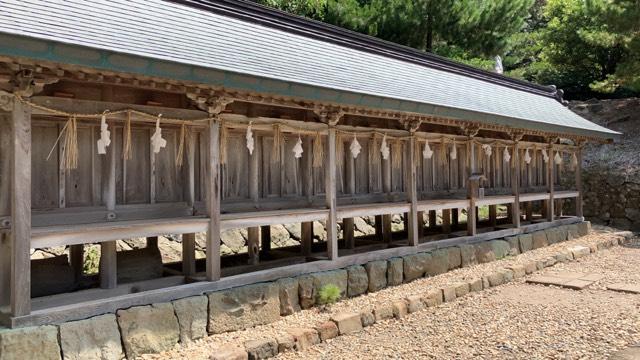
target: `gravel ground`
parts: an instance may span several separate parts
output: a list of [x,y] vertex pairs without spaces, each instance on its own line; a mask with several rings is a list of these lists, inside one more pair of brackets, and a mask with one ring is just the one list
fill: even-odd
[[[316,346],[305,352],[279,354],[279,359],[378,359],[382,358],[399,359],[464,359],[468,358],[491,359],[602,359],[618,349],[640,342],[640,296],[616,293],[604,290],[606,284],[614,282],[640,283],[640,248],[616,248],[604,250],[575,262],[559,264],[541,273],[565,271],[595,272],[606,276],[603,280],[580,292],[569,290],[525,284],[523,279],[505,285],[469,295],[456,301],[415,313],[399,321],[393,320],[378,323],[356,335],[342,336]],[[611,237],[608,229],[599,228],[597,232],[579,239],[536,250],[514,257],[461,269],[340,302],[326,312],[313,309],[302,311],[271,324],[237,332],[215,335],[188,345],[180,345],[165,354],[145,355],[144,359],[207,359],[213,349],[225,344],[241,344],[246,340],[274,337],[285,332],[287,328],[304,326],[313,327],[338,312],[370,309],[377,305],[418,294],[466,279],[478,278],[497,269],[535,259],[544,259],[562,248],[579,244],[587,245]]]

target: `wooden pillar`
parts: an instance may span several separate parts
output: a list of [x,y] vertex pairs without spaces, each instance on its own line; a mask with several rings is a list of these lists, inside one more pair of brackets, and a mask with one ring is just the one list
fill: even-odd
[[147,241],[146,239],[147,244],[146,247],[150,249],[158,249],[158,236],[153,236],[151,237],[147,237]]
[[418,206],[417,185],[416,160],[416,156],[415,152],[416,148],[416,143],[415,134],[412,134],[409,141],[408,152],[408,159],[409,169],[406,170],[408,189],[407,193],[410,204],[410,212],[404,216],[407,219],[406,224],[408,224],[408,235],[409,245],[414,246],[419,246],[418,214],[417,207]]
[[[253,154],[249,154],[249,196],[257,208],[259,201],[259,184],[260,180],[259,175],[259,160],[260,158],[259,153],[261,146],[258,146],[254,149]],[[251,265],[257,265],[260,260],[260,227],[250,227],[248,230],[248,263]]]
[[429,228],[433,230],[437,227],[437,211],[435,210],[429,210],[428,214]]
[[496,227],[497,225],[497,205],[489,205],[489,222],[491,227]]
[[248,230],[248,256],[249,258],[248,263],[251,265],[257,265],[259,262],[259,251],[260,231],[260,227],[249,227]]
[[527,201],[525,206],[526,212],[526,218],[528,222],[532,222],[533,220],[533,202],[529,201],[528,203]]
[[209,123],[209,143],[208,166],[208,172],[209,176],[207,186],[207,204],[208,214],[210,218],[207,234],[206,247],[207,251],[206,264],[206,278],[210,281],[220,280],[221,274],[220,247],[220,183],[221,179],[220,174],[220,123],[219,119],[212,119]]
[[[309,206],[313,205],[314,188],[313,175],[313,137],[307,136],[304,140],[303,146],[304,146],[302,170],[304,187],[303,193],[307,198]],[[303,222],[301,225],[301,251],[304,256],[310,256],[312,252],[312,247],[314,235],[313,230],[313,222]]]
[[303,256],[310,256],[312,252],[313,236],[314,238],[313,227],[313,222],[303,222],[301,225],[301,251]]
[[[355,178],[356,180],[355,167],[355,159],[348,153],[346,164],[346,171],[345,176],[347,184],[347,190],[349,194],[354,195],[356,191],[355,192],[356,185]],[[345,247],[348,249],[355,249],[354,224],[354,218],[344,218],[342,223],[343,227],[343,238],[345,242]]]
[[[101,253],[99,269],[100,285],[102,289],[111,289],[117,287],[117,256],[116,241],[108,241],[101,244]],[[108,167],[107,184],[104,193],[107,210],[115,219],[116,191],[116,150],[112,143],[107,150]]]
[[[391,156],[386,160],[382,159],[382,178],[383,192],[390,197],[391,193]],[[387,214],[382,216],[382,237],[384,242],[388,243],[392,243],[392,231],[391,227],[392,219],[392,214]]]
[[193,276],[196,272],[196,259],[195,255],[196,247],[196,233],[188,233],[182,235],[182,271],[185,276]]
[[442,212],[443,223],[442,227],[443,233],[447,234],[451,233],[451,209],[443,209]]
[[456,208],[451,210],[452,211],[451,215],[452,221],[451,220],[452,226],[455,230],[459,225],[459,209]]
[[15,316],[28,315],[31,311],[31,265],[30,261],[31,221],[31,111],[30,107],[17,100],[11,99],[13,106],[11,113],[11,185],[11,219],[10,248],[10,292],[11,314]]
[[553,221],[555,212],[554,207],[554,152],[553,147],[551,144],[548,151],[549,153],[549,158],[547,164],[548,169],[547,174],[547,186],[549,194],[549,200],[546,201],[547,205],[547,221]]
[[511,175],[512,193],[515,199],[514,203],[511,209],[512,221],[513,225],[519,229],[521,220],[520,217],[520,185],[519,187],[520,179],[520,155],[518,143],[520,139],[516,138],[515,141],[512,152],[512,158]]
[[421,238],[424,236],[424,211],[418,211],[417,215],[418,233],[418,237]]
[[271,248],[271,228],[269,225],[265,225],[260,227],[261,241],[261,257],[264,258],[268,258]]
[[582,218],[584,217],[583,212],[583,191],[581,174],[582,160],[582,148],[578,147],[577,151],[576,149],[577,165],[575,171],[575,178],[576,190],[578,191],[578,195],[575,201],[576,207],[576,216]]
[[73,270],[75,279],[76,281],[80,280],[83,274],[84,256],[84,245],[81,244],[77,245],[71,245],[69,249],[70,253],[70,264]]
[[[10,111],[13,108],[4,108],[0,107],[0,128],[8,130],[6,131],[0,131],[0,225],[10,230],[11,202],[11,173],[13,138],[12,130],[10,132],[12,119]],[[11,272],[11,248],[10,244],[11,240],[10,232],[0,232],[0,307],[10,306]],[[0,93],[0,101],[3,100],[2,93]],[[4,96],[12,96],[8,94]]]
[[327,234],[327,251],[329,260],[334,260],[338,258],[337,229],[337,216],[336,209],[337,205],[336,184],[336,174],[337,170],[336,157],[336,139],[337,131],[334,125],[330,125],[328,132],[328,149],[326,170],[325,175],[325,184],[326,206],[329,211],[326,224]]
[[[475,236],[477,233],[477,224],[476,220],[477,216],[477,208],[475,204],[477,193],[477,186],[480,184],[475,184],[469,180],[467,184],[469,193],[468,198],[470,202],[470,205],[467,212],[467,234],[470,236]],[[470,175],[476,173],[475,158],[475,147],[473,143],[471,136],[467,143],[468,155],[468,159],[469,163],[468,166]]]

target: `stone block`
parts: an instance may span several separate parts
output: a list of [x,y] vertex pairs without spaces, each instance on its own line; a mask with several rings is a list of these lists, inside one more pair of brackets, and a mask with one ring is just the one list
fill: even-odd
[[248,356],[248,360],[255,360],[266,359],[274,357],[278,355],[278,342],[274,339],[259,339],[255,340],[250,340],[245,342],[244,345]]
[[478,279],[470,280],[468,284],[469,284],[469,291],[471,292],[475,292],[483,290],[483,283],[481,278]]
[[460,247],[459,247],[453,246],[455,247],[448,247],[444,249],[448,252],[448,260],[449,270],[454,270],[452,269],[460,268],[462,265],[462,258],[461,251]]
[[545,267],[545,261],[541,260],[537,260],[536,263],[536,268],[538,271],[544,269]]
[[318,334],[316,330],[311,328],[291,328],[287,329],[287,333],[293,336],[295,343],[294,348],[298,351],[303,351],[308,349],[315,345],[320,343],[320,339]]
[[121,337],[115,314],[108,314],[84,320],[64,323],[60,325],[59,329],[60,333],[60,343],[64,360],[69,360],[94,359],[98,360],[105,359],[121,360],[124,356]]
[[279,353],[283,353],[289,351],[293,351],[295,348],[295,339],[291,334],[285,333],[287,334],[282,334],[276,337],[276,340],[278,344],[278,351]]
[[371,310],[362,310],[360,314],[362,326],[365,327],[371,326],[371,325],[375,324],[376,320],[376,318]]
[[566,226],[567,236],[567,240],[571,240],[576,239],[580,237],[577,224],[571,224]]
[[392,303],[393,315],[396,319],[401,319],[408,315],[408,308],[407,303],[403,300],[397,300]]
[[513,237],[509,237],[505,238],[505,241],[507,241],[509,247],[509,251],[508,255],[513,256],[517,255],[521,253],[520,251],[519,236],[511,236]]
[[180,338],[180,331],[178,321],[174,311],[174,307],[169,303],[161,303],[146,306],[134,307],[129,309],[117,311],[117,318],[127,358],[135,358],[143,354],[152,354],[166,351],[174,347],[178,342]]
[[496,256],[490,243],[491,242],[484,242],[473,245],[475,246],[475,256],[478,263],[484,263],[491,262],[496,260]]
[[393,258],[388,260],[387,267],[387,285],[392,286],[399,285],[403,283],[403,258]]
[[340,313],[333,316],[331,320],[336,324],[339,331],[340,335],[345,335],[359,332],[363,329],[360,314],[358,313]]
[[502,274],[503,279],[503,283],[507,283],[513,281],[514,279],[514,272],[510,269],[501,269],[497,271]]
[[555,265],[556,263],[556,258],[554,256],[550,256],[544,260],[544,267],[550,267]]
[[365,269],[367,273],[368,281],[368,292],[374,292],[383,289],[387,286],[387,261],[382,260],[380,261],[375,261],[365,264]]
[[363,266],[355,265],[347,268],[348,281],[347,286],[347,293],[348,297],[354,297],[363,294],[367,292],[369,286],[369,282],[366,270]]
[[424,309],[425,305],[422,299],[422,296],[418,295],[413,295],[406,298],[407,305],[407,309],[409,313],[412,313],[420,311]]
[[454,285],[456,298],[466,296],[470,291],[469,283],[465,282],[461,282]]
[[583,246],[578,245],[578,246],[571,247],[568,249],[572,254],[574,258],[574,259],[578,259],[588,255],[591,253],[590,248]]
[[299,282],[297,278],[282,278],[284,279],[279,279],[276,283],[278,287],[279,294],[280,308],[280,315],[285,316],[290,315],[301,310],[299,299]]
[[487,280],[490,287],[493,287],[501,285],[504,283],[504,276],[502,272],[496,271],[485,276]]
[[559,252],[555,254],[554,257],[556,261],[556,263],[563,263],[568,261],[567,255],[566,254],[562,252]]
[[425,268],[425,272],[427,276],[434,276],[445,273],[449,270],[449,254],[448,250],[444,249],[439,249],[431,252],[430,257],[427,261]]
[[299,287],[298,288],[299,302],[301,309],[308,309],[314,306],[315,302],[314,288],[313,283],[313,278],[309,275],[302,275],[297,278]]
[[230,345],[226,345],[215,349],[213,349],[212,353],[209,358],[211,360],[248,360],[248,355],[245,349],[241,348],[237,346]]
[[425,269],[427,265],[431,260],[431,255],[428,253],[420,253],[416,254],[408,255],[403,257],[403,264],[404,282],[409,282],[417,279],[423,277],[425,273]]
[[532,239],[533,249],[536,249],[548,246],[550,244],[547,240],[547,236],[545,232],[546,231],[537,231],[530,234],[532,235]]
[[518,236],[518,239],[521,253],[525,253],[525,252],[533,250],[533,238],[532,234],[522,234]]
[[464,244],[457,247],[460,249],[461,259],[461,267],[465,267],[477,264],[476,254],[476,250],[474,246],[475,245],[468,244]]
[[509,255],[510,251],[510,246],[508,242],[504,240],[492,240],[489,242],[496,259],[498,260],[504,258]]
[[373,311],[374,317],[375,317],[375,321],[378,322],[384,320],[393,318],[393,309],[392,305],[380,305],[376,307],[375,307]]
[[43,326],[39,327],[32,327],[9,330],[9,329],[0,330],[0,359],[5,360],[19,360],[28,359],[57,360],[61,359],[60,354],[60,347],[58,341],[58,328],[54,326]]
[[559,227],[555,227],[553,228],[549,228],[544,230],[549,244],[553,244],[561,242],[565,240],[566,240],[566,236],[563,240],[563,231],[561,231]]
[[207,336],[208,300],[206,296],[196,296],[174,301],[173,304],[174,310],[178,320],[180,332],[180,343],[187,343]]
[[336,337],[339,335],[339,331],[337,325],[332,321],[326,321],[316,326],[316,329],[321,341],[325,341]]
[[513,277],[514,279],[518,279],[522,278],[526,275],[526,271],[524,265],[514,265],[509,267],[509,268],[513,273]]
[[316,298],[316,304],[317,302],[317,297],[320,290],[325,286],[331,284],[336,286],[340,289],[341,295],[341,299],[345,298],[347,294],[347,290],[348,278],[347,271],[343,269],[338,269],[340,270],[336,270],[314,273],[310,275],[313,279],[313,291]]
[[536,262],[534,261],[528,261],[524,263],[525,273],[527,274],[531,274],[538,270],[536,266]]
[[262,284],[254,284],[217,292],[209,294],[209,316],[208,329],[210,333],[215,334],[231,331],[236,331],[245,329],[274,322],[280,319],[280,311],[279,288],[276,283],[266,283]]
[[442,288],[441,287],[442,297],[444,302],[450,302],[456,299],[456,290],[455,286],[447,286]]
[[438,289],[436,290],[432,290],[428,292],[424,295],[423,300],[424,300],[426,305],[429,307],[437,306],[443,303],[443,295],[442,290]]
[[589,234],[591,230],[591,223],[587,221],[582,222],[577,224],[578,234],[580,237],[585,236]]

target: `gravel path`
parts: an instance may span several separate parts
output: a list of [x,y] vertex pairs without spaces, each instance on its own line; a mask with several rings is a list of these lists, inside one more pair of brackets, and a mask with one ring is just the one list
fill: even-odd
[[[535,275],[563,271],[598,272],[606,277],[585,291],[576,291],[525,284],[522,279],[499,287],[468,295],[456,301],[415,313],[401,320],[391,320],[380,322],[358,334],[338,337],[305,351],[280,354],[277,359],[423,359],[427,358],[448,359],[540,359],[544,358],[571,359],[601,359],[621,348],[640,342],[640,295],[621,294],[605,290],[605,285],[614,282],[640,283],[640,248],[616,248],[600,251],[576,262],[559,264]],[[497,269],[535,259],[544,259],[559,249],[579,244],[587,245],[612,236],[601,231],[577,240],[557,244],[503,260],[456,270],[435,277],[422,279],[406,284],[340,302],[325,313],[315,309],[306,310],[284,318],[277,322],[247,330],[211,336],[189,345],[180,345],[168,352],[156,355],[145,355],[144,359],[207,359],[213,349],[225,344],[242,344],[245,340],[273,337],[284,333],[287,328],[304,326],[313,327],[338,312],[370,309],[377,305],[418,294],[466,279],[476,278]]]

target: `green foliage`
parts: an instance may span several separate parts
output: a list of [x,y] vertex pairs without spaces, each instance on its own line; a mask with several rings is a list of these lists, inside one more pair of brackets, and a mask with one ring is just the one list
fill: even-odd
[[83,266],[83,272],[86,274],[94,274],[98,273],[99,269],[100,256],[98,250],[96,246],[86,248],[85,255]]
[[322,305],[329,305],[335,303],[340,299],[341,295],[341,291],[339,287],[333,284],[326,284],[319,290],[318,297],[318,303]]

